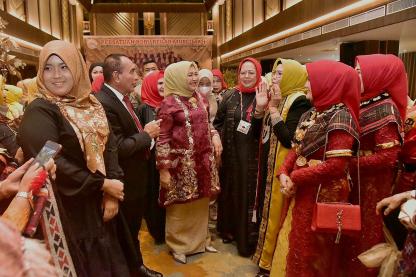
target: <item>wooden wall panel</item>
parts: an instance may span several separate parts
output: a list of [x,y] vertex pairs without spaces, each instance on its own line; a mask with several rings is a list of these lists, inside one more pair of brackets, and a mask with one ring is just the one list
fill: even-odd
[[62,33],[62,38],[67,41],[70,41],[70,24],[69,5],[68,0],[61,0],[61,5],[62,23],[62,29],[63,35]]
[[114,36],[121,35],[133,35],[134,31],[132,19],[134,14],[128,13],[115,13],[111,14],[105,13],[97,13],[95,18],[96,20],[95,25],[96,23],[96,31],[95,35],[110,35]]
[[[250,30],[237,37],[236,34],[232,40],[227,42],[220,46],[221,53],[225,53],[242,47],[253,42],[260,40],[266,37],[300,24],[304,23],[312,19],[317,18],[332,11],[336,10],[358,1],[359,0],[339,0],[335,1],[331,0],[304,0],[273,17],[254,27]],[[361,9],[370,9],[375,6],[380,5],[380,2],[384,2],[384,0],[374,0]],[[355,11],[348,11],[350,12],[356,12]]]
[[228,41],[232,39],[233,37],[233,0],[226,0],[226,8],[225,6],[226,12],[225,10],[226,16],[225,21],[226,37],[226,41]]
[[264,0],[253,0],[253,22],[254,26],[259,24],[263,22],[264,20],[264,13],[265,15],[264,6]]
[[167,35],[204,35],[204,26],[201,26],[203,22],[202,13],[189,13],[185,14],[181,13],[167,13]]
[[61,15],[60,6],[59,0],[51,0],[50,4],[51,16],[51,27],[52,35],[58,38],[62,38],[62,29],[61,25],[62,19]]
[[239,35],[243,32],[243,0],[234,0],[233,13],[233,25],[234,29],[233,36],[235,37]]
[[25,9],[24,0],[6,0],[6,4],[7,12],[16,17],[24,21],[26,20]]
[[286,9],[302,1],[303,0],[284,0],[284,9]]
[[27,22],[33,26],[39,28],[40,24],[39,19],[39,17],[38,0],[27,0],[26,4],[27,16]]
[[265,3],[265,18],[267,19],[279,13],[280,9],[279,4],[280,0],[266,0]]
[[402,53],[398,56],[402,59],[405,66],[408,78],[408,83],[409,95],[412,99],[416,99],[416,52],[408,52],[406,53]]
[[50,8],[50,0],[42,0],[40,1],[39,2],[40,22],[40,29],[45,32],[51,34],[51,27]]
[[253,0],[244,0],[244,4],[242,8],[243,10],[243,15],[242,19],[243,23],[243,32],[247,31],[253,27]]

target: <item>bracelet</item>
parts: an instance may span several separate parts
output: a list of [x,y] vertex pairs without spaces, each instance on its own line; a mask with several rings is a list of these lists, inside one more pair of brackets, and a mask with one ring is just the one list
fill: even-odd
[[21,191],[17,193],[16,196],[17,197],[26,198],[24,199],[29,199],[29,193],[27,192]]
[[412,190],[411,192],[410,190],[410,196],[412,199],[416,199],[416,190]]

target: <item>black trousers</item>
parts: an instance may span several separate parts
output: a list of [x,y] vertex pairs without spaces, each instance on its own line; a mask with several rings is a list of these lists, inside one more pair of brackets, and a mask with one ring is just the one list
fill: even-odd
[[123,212],[124,217],[127,223],[133,243],[134,243],[138,261],[139,266],[143,264],[143,260],[142,255],[140,250],[139,231],[141,227],[141,222],[143,217],[144,209],[144,205],[145,199],[137,199],[135,200],[126,200],[121,204],[121,208]]

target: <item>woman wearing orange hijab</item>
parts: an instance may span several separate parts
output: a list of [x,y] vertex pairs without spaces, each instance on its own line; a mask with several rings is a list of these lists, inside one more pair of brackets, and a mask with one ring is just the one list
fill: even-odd
[[[48,219],[45,230],[46,239],[56,267],[68,274],[80,276],[129,276],[129,267],[133,271],[137,265],[134,259],[134,246],[129,236],[118,235],[127,241],[120,242],[115,234],[123,231],[122,225],[114,225],[123,218],[117,216],[119,201],[124,200],[123,183],[117,180],[123,176],[118,165],[116,147],[111,135],[103,107],[91,93],[91,87],[85,63],[81,55],[74,45],[67,42],[55,40],[46,44],[40,52],[37,79],[38,93],[37,98],[28,105],[20,126],[19,139],[26,159],[36,156],[48,139],[62,145],[62,149],[56,160],[56,180],[49,189],[51,198],[45,208],[49,211],[42,215]],[[127,262],[126,258],[133,258]]]

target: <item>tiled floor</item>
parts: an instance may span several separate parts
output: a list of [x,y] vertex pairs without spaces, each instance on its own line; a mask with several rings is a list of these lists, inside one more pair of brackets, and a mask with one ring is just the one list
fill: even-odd
[[149,267],[163,273],[165,277],[200,277],[204,276],[221,277],[254,277],[257,271],[257,266],[249,259],[238,256],[237,251],[235,246],[231,244],[223,244],[221,240],[217,239],[213,242],[213,246],[219,250],[219,253],[208,253],[198,254],[188,257],[188,264],[181,264],[174,261],[165,244],[161,245],[155,245],[151,236],[147,231],[140,231],[141,244],[141,248],[145,264]]

